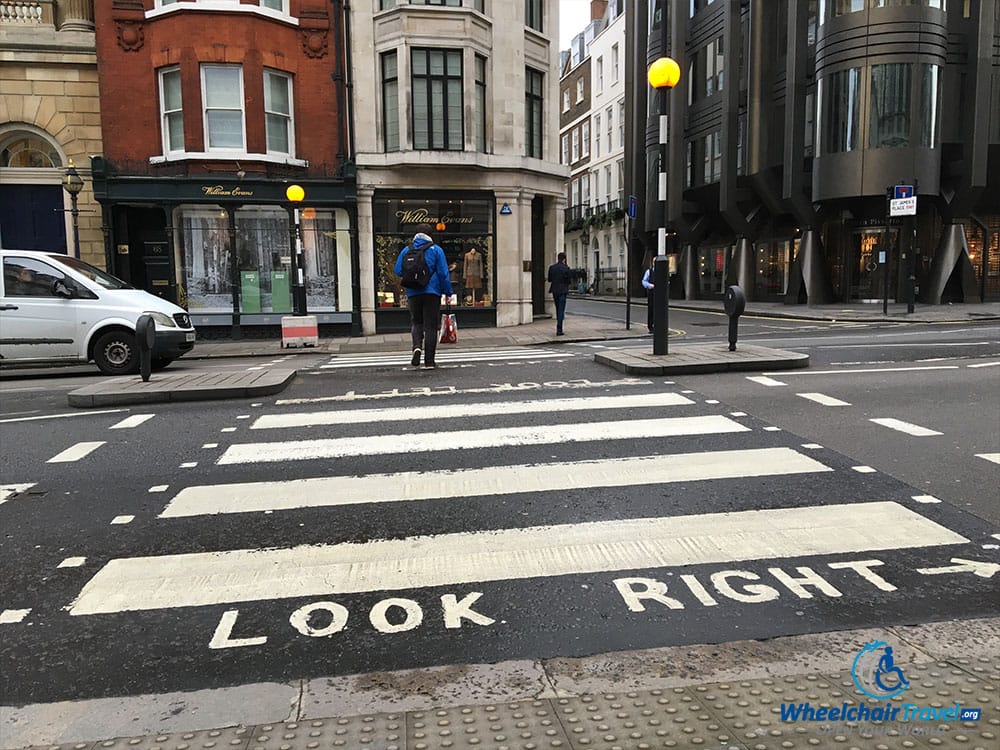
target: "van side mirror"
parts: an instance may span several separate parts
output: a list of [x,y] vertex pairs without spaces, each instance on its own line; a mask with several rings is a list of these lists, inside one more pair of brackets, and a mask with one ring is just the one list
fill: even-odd
[[70,299],[74,297],[74,293],[64,281],[60,279],[56,279],[53,283],[52,291],[55,296],[61,297],[66,299]]

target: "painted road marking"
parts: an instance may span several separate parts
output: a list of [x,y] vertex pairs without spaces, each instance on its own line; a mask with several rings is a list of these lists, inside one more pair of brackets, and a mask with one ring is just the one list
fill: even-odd
[[134,520],[135,516],[133,515],[120,515],[113,518],[110,523],[116,525],[122,525],[130,523]]
[[851,406],[851,404],[842,400],[819,393],[812,392],[814,393],[801,393],[795,394],[801,397],[815,402],[825,406]]
[[943,433],[926,428],[893,418],[873,418],[868,421],[914,436],[931,436],[942,435]]
[[[106,410],[79,412],[36,416],[0,419],[0,424],[51,419],[65,418],[125,412],[127,409],[111,409]],[[12,391],[4,389],[8,393]]]
[[926,547],[967,543],[964,537],[894,502],[885,501],[655,518],[647,518],[468,532],[334,545],[306,545],[281,549],[247,549],[110,560],[84,587],[68,611],[74,616],[273,599],[410,589],[481,582],[731,562]]
[[788,384],[766,376],[747,376],[747,379],[758,384],[770,387],[785,386]]
[[551,399],[530,401],[500,402],[496,401],[475,403],[416,406],[402,410],[395,408],[348,410],[266,415],[259,417],[250,429],[265,429],[340,424],[361,424],[380,422],[475,417],[490,415],[538,413],[557,413],[566,411],[661,407],[694,404],[692,400],[675,393],[654,394],[632,394],[620,396],[603,396],[588,398]]
[[884,368],[866,368],[834,370],[810,370],[790,371],[784,374],[786,376],[815,375],[820,374],[845,374],[874,373],[903,372],[945,370],[955,370],[960,368],[956,365],[948,365],[944,366],[908,367]]
[[989,367],[1000,366],[1000,362],[989,362],[985,363],[980,363],[967,365],[968,368],[980,368]]
[[36,485],[33,483],[22,483],[20,484],[10,484],[0,485],[0,506],[12,496],[25,491]]
[[[444,352],[439,348],[435,358],[435,362],[492,361],[532,360],[573,357],[572,353],[526,347],[506,349],[459,352]],[[410,365],[410,353],[398,353],[379,355],[341,355],[320,366],[320,369],[339,369],[351,367]]]
[[84,565],[86,561],[86,557],[70,557],[65,559],[56,566],[59,568],[79,567]]
[[916,496],[912,496],[912,499],[916,502],[924,504],[936,504],[941,502],[941,500],[931,495],[918,495]]
[[85,457],[98,448],[106,443],[104,441],[93,441],[89,442],[80,442],[66,449],[48,460],[47,463],[75,462]]
[[157,485],[149,488],[148,493],[158,493],[165,492],[169,487],[169,485]]
[[26,609],[9,609],[0,611],[0,624],[11,624],[20,623],[31,611],[30,607]]
[[853,466],[852,469],[859,473],[875,473],[877,470],[869,466],[863,465],[859,465],[857,466]]
[[262,443],[235,444],[229,447],[217,461],[219,465],[271,462],[354,456],[440,451],[463,449],[536,445],[745,432],[751,430],[723,415],[610,422],[599,422],[444,432],[369,436]]
[[[1000,464],[1000,453],[986,453],[982,454],[974,454],[978,457],[994,463]],[[2,502],[1,498],[0,502]]]
[[124,429],[133,428],[142,424],[150,419],[154,418],[155,414],[138,414],[130,416],[111,426],[109,429]]
[[159,515],[164,518],[374,503],[383,503],[619,486],[630,486],[730,478],[788,475],[834,471],[829,467],[790,448],[718,451],[560,463],[556,473],[550,463],[466,469],[355,476],[321,477],[291,480],[193,486],[182,489]]

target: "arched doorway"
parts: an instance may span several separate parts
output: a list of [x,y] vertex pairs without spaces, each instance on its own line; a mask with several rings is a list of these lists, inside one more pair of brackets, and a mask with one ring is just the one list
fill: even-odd
[[65,198],[61,183],[64,163],[60,151],[44,133],[24,126],[0,131],[0,246],[15,249],[67,252]]

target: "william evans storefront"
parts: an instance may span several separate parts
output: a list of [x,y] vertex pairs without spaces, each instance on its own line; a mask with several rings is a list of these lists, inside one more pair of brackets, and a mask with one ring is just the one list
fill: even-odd
[[395,262],[400,252],[412,239],[418,225],[428,223],[435,228],[431,237],[444,251],[451,274],[452,287],[457,296],[461,327],[491,327],[496,325],[496,277],[494,216],[496,203],[492,192],[419,193],[376,191],[372,199],[372,217],[374,240],[374,277],[376,330],[380,332],[409,331],[410,323],[405,291],[394,272]]
[[[284,192],[292,181],[174,177],[125,177],[106,174],[94,158],[94,189],[102,208],[109,271],[130,283],[187,308],[196,327],[227,327],[237,333],[243,327],[280,326],[281,317],[292,313],[294,214]],[[303,250],[307,313],[316,315],[319,323],[347,333],[357,330],[356,271],[354,184],[333,180],[294,180],[305,189],[305,198],[299,205],[299,223]]]

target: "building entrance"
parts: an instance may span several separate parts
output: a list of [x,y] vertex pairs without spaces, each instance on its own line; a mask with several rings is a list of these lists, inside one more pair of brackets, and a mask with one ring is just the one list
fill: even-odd
[[[887,276],[889,285],[889,298],[895,301],[897,290],[898,260],[898,227],[870,227],[852,232],[845,269],[847,276],[848,301],[881,302],[884,296],[884,284]],[[884,262],[890,267],[885,268]]]

